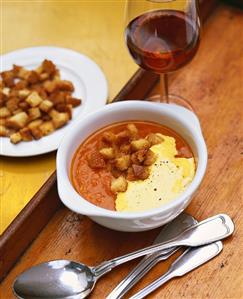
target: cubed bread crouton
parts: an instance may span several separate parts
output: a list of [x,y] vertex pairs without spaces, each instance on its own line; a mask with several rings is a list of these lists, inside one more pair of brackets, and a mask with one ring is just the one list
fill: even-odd
[[27,82],[31,84],[34,84],[39,82],[40,81],[39,74],[35,71],[30,71],[30,72],[27,78]]
[[117,138],[116,142],[118,145],[125,144],[129,142],[131,137],[129,131],[127,130],[123,130],[125,131],[122,131],[117,134],[116,133]]
[[5,86],[8,87],[13,87],[14,85],[14,73],[11,71],[5,71],[1,73],[1,76]]
[[11,114],[10,110],[6,107],[1,107],[0,110],[0,118],[2,118],[9,117]]
[[49,134],[53,132],[55,129],[53,124],[52,121],[46,121],[42,123],[39,127],[40,130],[44,136]]
[[115,152],[113,148],[111,147],[107,148],[103,148],[99,151],[100,153],[104,158],[104,159],[109,160],[114,158],[115,156]]
[[123,176],[121,176],[117,178],[112,180],[111,185],[111,191],[115,193],[118,192],[125,192],[127,189],[128,184],[126,180]]
[[55,109],[59,112],[67,112],[69,115],[70,120],[72,117],[72,105],[67,105],[63,103],[62,103],[55,105]]
[[118,158],[115,159],[115,165],[118,170],[123,171],[127,169],[128,169],[128,168],[130,165],[130,155],[126,155],[122,156]]
[[41,112],[39,108],[37,107],[32,108],[28,109],[29,120],[31,120],[31,121],[39,118],[40,116],[41,118]]
[[178,157],[190,158],[192,157],[192,153],[190,151],[187,147],[181,147],[178,151],[177,155],[175,156]]
[[24,112],[19,112],[21,113],[16,114],[8,119],[7,118],[6,125],[7,126],[16,129],[20,129],[24,127],[27,123],[29,119],[28,114]]
[[39,75],[40,81],[43,81],[49,78],[49,74],[44,72],[45,73],[42,73]]
[[102,136],[102,141],[103,141],[108,144],[110,144],[110,145],[115,143],[117,139],[116,135],[114,133],[110,132],[104,132]]
[[52,93],[51,94],[49,98],[49,100],[51,100],[56,106],[56,104],[65,103],[67,94],[65,92],[61,91],[56,91]]
[[57,81],[57,83],[59,90],[66,91],[74,92],[72,91],[74,91],[74,87],[72,83],[72,82],[65,80],[61,80]]
[[17,133],[14,133],[10,135],[10,142],[14,144],[15,144],[19,143],[22,139],[21,135],[18,131]]
[[127,171],[126,179],[130,181],[135,181],[136,179],[135,175],[134,174],[133,168],[131,167],[129,167]]
[[5,86],[2,90],[2,92],[5,96],[9,96],[10,92],[10,88],[6,87]]
[[56,66],[55,65],[52,61],[45,59],[42,63],[41,68],[42,66],[43,72],[49,73],[48,74],[50,75],[55,74],[56,70]]
[[19,89],[18,95],[20,99],[24,99],[32,92],[30,90],[26,89],[21,89],[20,91]]
[[111,165],[110,170],[113,177],[118,178],[120,176],[122,176],[123,172],[119,170],[115,167]]
[[5,127],[7,126],[1,125],[0,126],[0,135],[1,137],[5,137],[9,136],[9,134],[10,130],[7,128]]
[[37,107],[43,100],[36,91],[34,91],[26,98],[26,102],[32,107]]
[[16,83],[14,88],[16,89],[14,90],[21,90],[27,88],[28,84],[29,83],[25,80],[21,80]]
[[6,118],[0,118],[0,125],[5,126],[6,124]]
[[132,167],[135,177],[138,179],[144,180],[148,178],[149,176],[149,169],[147,167],[139,165],[133,164]]
[[29,141],[33,140],[33,135],[32,137],[31,130],[27,127],[24,128],[19,131],[19,132],[23,141]]
[[153,162],[154,164],[157,158],[157,155],[152,151],[149,149],[146,154],[145,157],[144,161],[143,162],[144,165],[149,166],[153,164]]
[[17,109],[12,112],[13,115],[15,115],[19,113],[23,112],[24,111],[20,108]]
[[82,103],[81,99],[74,98],[70,96],[67,96],[66,99],[66,104],[69,104],[73,106],[71,107],[76,107],[80,105]]
[[34,138],[35,139],[37,140],[43,137],[43,133],[40,129],[39,127],[34,127],[30,129],[32,134]]
[[32,121],[28,124],[28,128],[31,129],[39,127],[43,122],[42,119],[37,119]]
[[58,89],[58,82],[56,81],[47,80],[49,81],[45,81],[43,84],[44,89],[49,93],[53,93],[54,91]]
[[120,147],[120,149],[121,153],[128,154],[132,153],[131,152],[131,145],[129,144],[122,144]]
[[59,113],[53,117],[52,118],[52,119],[54,126],[56,129],[61,127],[65,125],[69,120],[69,114],[67,113]]
[[161,135],[153,133],[151,133],[147,135],[146,138],[150,143],[151,145],[152,146],[160,143],[163,142],[163,137]]
[[128,131],[129,131],[132,138],[134,139],[138,137],[138,130],[136,126],[132,123],[129,123],[127,126]]
[[14,98],[10,98],[6,103],[6,106],[9,110],[10,111],[12,112],[18,109],[18,104],[20,100],[16,97],[12,97]]
[[53,107],[53,103],[52,102],[48,100],[45,100],[41,102],[39,106],[40,110],[45,111],[43,112],[47,112]]
[[27,102],[23,101],[22,101],[18,103],[18,107],[24,111],[27,111],[30,107],[30,106]]
[[28,77],[30,73],[31,72],[23,67],[18,67],[18,71],[16,73],[16,77],[20,78],[21,79],[25,79],[25,81]]
[[148,140],[144,139],[137,139],[139,140],[135,140],[131,142],[131,147],[133,151],[136,151],[144,149],[148,149],[150,148],[150,144]]
[[98,152],[94,152],[88,157],[87,161],[88,159],[88,165],[93,169],[101,169],[105,167],[106,166],[105,161],[102,155]]
[[138,165],[143,163],[146,157],[147,151],[149,150],[145,149],[140,149],[142,150],[139,150],[131,155],[131,160],[133,164],[138,164]]

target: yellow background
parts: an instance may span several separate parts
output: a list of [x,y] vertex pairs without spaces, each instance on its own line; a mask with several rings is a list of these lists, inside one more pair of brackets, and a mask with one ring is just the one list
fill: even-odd
[[[116,0],[112,1],[39,1],[35,0],[27,1],[6,1],[1,1],[1,54],[21,48],[35,46],[41,46],[45,45],[67,47],[87,55],[100,65],[108,79],[109,89],[109,98],[112,99],[131,76],[137,67],[128,54],[124,41],[124,13],[125,1]],[[0,234],[4,230],[19,212],[43,184],[55,169],[55,153],[32,158],[1,158],[0,173]]]

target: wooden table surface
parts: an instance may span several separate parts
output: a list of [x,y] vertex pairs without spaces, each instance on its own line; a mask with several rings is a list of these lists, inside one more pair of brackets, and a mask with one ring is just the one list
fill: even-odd
[[[2,0],[0,5],[1,17],[1,31],[0,54],[6,53],[17,49],[34,46],[53,45],[62,47],[71,48],[90,57],[102,68],[107,78],[109,87],[109,99],[113,98],[127,81],[133,74],[137,68],[135,64],[128,53],[124,40],[124,11],[125,1],[109,0],[101,1],[97,0],[93,1],[84,0],[76,1],[62,0],[58,1],[52,0],[35,1],[29,0]],[[32,158],[1,158],[0,165],[0,235],[4,230],[17,215],[55,170],[55,153],[52,153]]]
[[[199,220],[220,213],[226,213],[232,217],[235,223],[235,232],[233,236],[224,241],[224,248],[222,253],[212,261],[183,277],[172,281],[152,294],[147,298],[194,299],[234,299],[243,298],[243,261],[242,257],[243,247],[243,182],[242,178],[243,166],[243,12],[220,5],[208,20],[203,33],[201,46],[197,55],[191,64],[172,77],[170,86],[171,92],[179,94],[190,99],[200,120],[208,148],[208,168],[202,184],[187,211]],[[28,267],[43,261],[62,258],[81,261],[90,265],[95,265],[103,261],[145,246],[151,244],[160,229],[141,233],[118,233],[102,227],[94,223],[86,217],[82,217],[62,207],[54,216],[47,226],[33,243],[2,283],[0,289],[1,298],[8,299],[14,298],[11,291],[11,285],[16,275]],[[99,281],[90,298],[103,299],[134,266],[137,262],[132,262],[121,266],[105,276]],[[127,298],[163,273],[172,259],[157,266],[142,280],[132,289]]]

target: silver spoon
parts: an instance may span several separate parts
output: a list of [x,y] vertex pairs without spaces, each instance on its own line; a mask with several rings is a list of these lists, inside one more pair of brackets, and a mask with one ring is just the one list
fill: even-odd
[[97,280],[115,267],[131,260],[147,254],[151,254],[157,251],[167,249],[178,246],[199,246],[214,242],[227,237],[233,233],[234,225],[230,217],[224,214],[221,214],[207,219],[187,229],[179,235],[170,241],[151,246],[105,262],[95,267],[90,267],[84,264],[66,260],[60,260],[43,263],[33,267],[19,275],[13,284],[13,288],[15,295],[22,299],[63,298],[74,299],[80,299],[84,298],[90,294],[94,287]]
[[218,241],[210,244],[195,248],[190,248],[185,251],[181,256],[174,261],[167,272],[159,278],[141,290],[129,299],[140,299],[144,298],[151,293],[168,281],[173,278],[182,276],[200,266],[210,260],[221,252],[223,248],[222,242]]
[[[150,255],[146,255],[130,273],[118,284],[106,298],[107,299],[119,299],[123,297],[145,274],[160,261],[168,259],[172,255],[181,247],[178,247],[170,249],[170,251],[166,255],[164,251],[160,251]],[[172,221],[168,224],[164,226],[152,244],[158,244],[172,239],[182,232],[187,228],[197,223],[197,222],[192,216],[185,213],[182,213]]]

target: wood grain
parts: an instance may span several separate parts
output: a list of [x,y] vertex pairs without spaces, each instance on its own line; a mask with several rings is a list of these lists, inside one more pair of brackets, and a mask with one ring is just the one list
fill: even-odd
[[[200,119],[208,148],[209,156],[208,169],[204,180],[187,211],[200,220],[218,213],[228,213],[233,219],[236,226],[234,236],[224,241],[224,250],[219,256],[209,263],[180,279],[176,279],[157,291],[147,298],[155,298],[220,299],[225,298],[230,299],[243,298],[243,261],[242,257],[243,247],[243,220],[242,216],[243,204],[243,186],[242,182],[243,162],[243,60],[243,12],[238,10],[220,6],[210,18],[205,26],[200,49],[196,57],[190,65],[182,70],[173,80],[170,87],[171,91],[190,99]],[[11,291],[11,285],[17,274],[34,264],[47,260],[62,258],[72,259],[95,265],[103,261],[150,244],[157,234],[159,230],[141,233],[119,233],[104,228],[83,217],[62,208],[55,215],[47,226],[29,248],[18,263],[12,270],[3,282],[0,289],[3,298],[9,299],[14,298]],[[122,266],[110,273],[100,280],[90,298],[104,298],[131,269],[137,262],[133,262]],[[156,267],[128,294],[127,299],[132,294],[163,273],[171,260]]]

